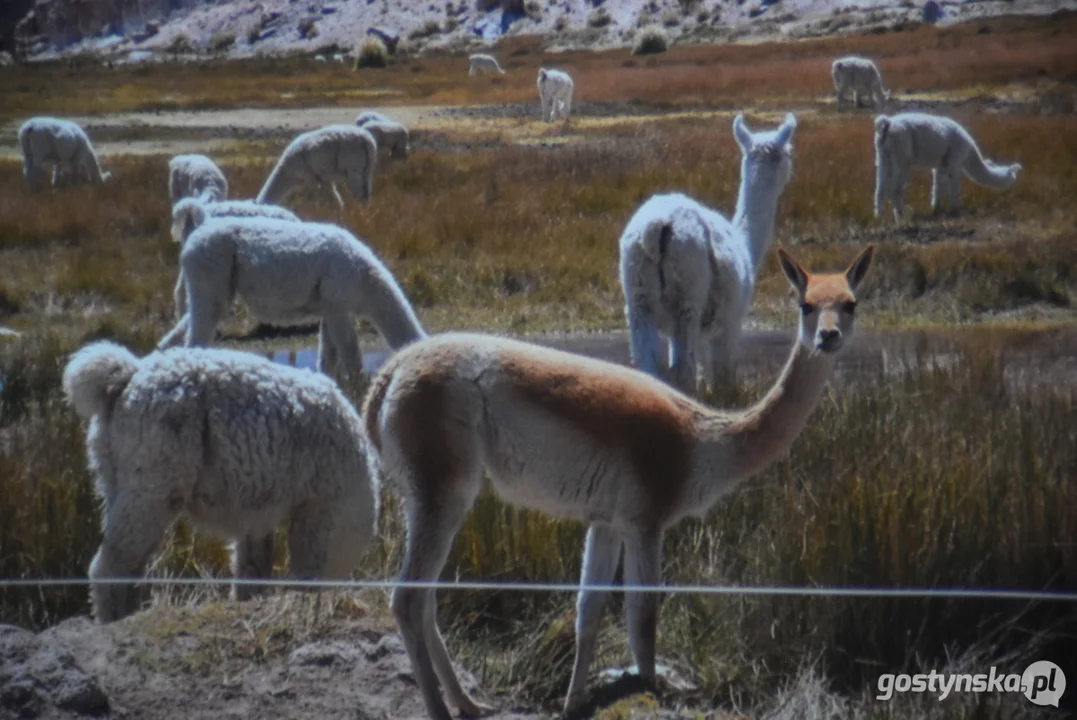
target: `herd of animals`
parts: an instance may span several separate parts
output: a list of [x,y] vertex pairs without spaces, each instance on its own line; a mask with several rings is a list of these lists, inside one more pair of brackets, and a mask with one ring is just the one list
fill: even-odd
[[[790,181],[796,119],[790,112],[777,130],[752,132],[738,115],[732,133],[742,153],[740,191],[732,220],[681,193],[655,195],[640,206],[620,237],[620,268],[634,369],[495,336],[455,333],[428,336],[391,272],[367,245],[337,225],[305,222],[281,205],[295,191],[329,186],[340,204],[339,181],[361,202],[371,197],[378,148],[406,159],[409,131],[384,115],[365,111],[353,125],[333,125],[299,135],[284,151],[255,200],[228,200],[228,179],[208,156],[183,154],[170,161],[169,191],[173,207],[172,236],[181,247],[175,297],[177,323],[146,358],[105,340],[75,352],[63,374],[64,393],[87,425],[87,451],[103,506],[103,539],[89,569],[91,579],[140,576],[173,520],[182,513],[199,528],[231,540],[235,578],[271,576],[274,531],[287,523],[291,572],[299,578],[348,578],[376,533],[381,482],[401,494],[408,527],[401,581],[436,581],[485,475],[507,501],[588,523],[576,627],[576,654],[565,710],[582,702],[606,593],[587,589],[611,583],[623,552],[625,583],[634,586],[660,584],[663,532],[683,516],[704,514],[718,499],[786,454],[815,407],[854,325],[858,291],[873,261],[874,247],[866,247],[842,273],[814,273],[779,248],[780,266],[799,300],[798,331],[787,362],[770,393],[747,410],[722,411],[698,402],[700,376],[712,389],[735,381],[733,356],[761,265],[772,244],[780,195]],[[933,209],[946,198],[956,210],[962,173],[984,186],[1009,187],[1022,167],[986,161],[969,133],[953,120],[917,112],[875,118],[876,218],[889,201],[901,221],[909,168],[926,165],[934,172]],[[447,701],[469,716],[489,710],[461,687],[438,629],[434,590],[401,585],[391,604],[429,716],[449,719]],[[282,324],[319,319],[318,373],[280,365],[253,354],[211,347],[216,325],[238,295],[261,322]],[[28,183],[36,189],[51,166],[53,185],[106,180],[85,132],[71,121],[35,117],[18,132]],[[658,594],[629,591],[625,609],[631,650],[643,680],[654,681]],[[371,382],[359,412],[336,384],[363,372],[354,315],[368,317],[395,351]],[[839,105],[849,91],[882,105],[891,97],[871,60],[843,57],[832,64]],[[90,589],[95,618],[110,623],[137,610],[139,598],[133,585],[96,583]],[[568,120],[573,82],[563,71],[541,69],[538,76],[543,121]],[[472,56],[469,72],[504,72],[493,57]],[[241,583],[232,592],[242,600],[256,589]]]

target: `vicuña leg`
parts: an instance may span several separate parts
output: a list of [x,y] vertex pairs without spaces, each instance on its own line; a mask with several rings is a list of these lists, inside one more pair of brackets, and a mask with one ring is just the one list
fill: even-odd
[[949,208],[951,214],[958,214],[961,208],[960,193],[960,186],[962,178],[962,171],[959,167],[948,168],[947,177],[948,181],[947,184]]
[[325,314],[323,322],[323,330],[327,331],[331,343],[334,348],[339,359],[337,364],[341,370],[349,376],[352,381],[356,381],[361,375],[363,367],[361,354],[358,342],[358,336],[350,313],[342,309]]
[[[436,478],[438,482],[429,485],[413,482],[411,487],[434,487],[447,491],[435,498],[418,496],[410,499],[407,509],[408,525],[407,546],[400,581],[432,582],[437,579],[448,557],[452,543],[481,487],[481,470],[477,465],[453,477]],[[413,670],[429,716],[437,720],[448,720],[452,717],[439,691],[438,682],[440,678],[454,704],[465,714],[474,715],[483,713],[483,706],[473,700],[462,688],[456,676],[436,626],[436,595],[428,589],[401,587],[394,591],[391,602],[392,610],[409,655],[413,660]]]
[[905,194],[909,172],[907,168],[895,168],[892,175],[891,184],[891,192],[890,197],[894,212],[895,218],[898,222],[903,222],[905,215]]
[[649,307],[636,304],[630,300],[626,307],[625,311],[628,321],[632,364],[639,370],[656,377],[664,377],[668,374],[660,366],[662,344],[653,315]]
[[[654,592],[628,592],[626,600],[626,614],[630,646],[641,678],[646,682],[654,685],[656,673],[656,633],[660,596]],[[662,533],[657,530],[650,530],[625,537],[625,554],[624,577],[625,584],[631,586],[658,586],[661,580],[661,555]]]
[[874,218],[880,219],[885,210],[885,206],[887,201],[891,200],[893,174],[889,166],[889,161],[883,160],[877,163],[875,200],[874,207]]
[[[90,580],[106,578],[134,578],[142,576],[147,563],[160,544],[164,534],[174,517],[169,511],[167,500],[132,494],[122,494],[105,505],[102,542],[89,568]],[[136,612],[139,604],[139,591],[131,584],[98,584],[92,585],[92,597],[95,616],[101,622],[111,622]],[[151,484],[135,479],[124,487],[145,487]]]
[[[241,579],[256,578],[272,578],[274,551],[274,534],[270,533],[262,537],[249,535],[235,541],[232,551],[232,567],[233,577]],[[264,592],[266,587],[246,584],[235,584],[233,588],[233,597],[239,601],[247,600]]]
[[689,395],[695,395],[697,391],[697,371],[701,330],[699,313],[692,307],[685,307],[675,314],[673,333],[670,344],[670,374],[674,385],[683,392]]
[[[225,311],[231,304],[232,297],[223,297],[211,290],[207,292],[189,293],[188,304],[186,347],[206,347],[211,344],[217,326]],[[188,290],[191,286],[191,280],[188,276]]]
[[372,194],[372,178],[368,177],[369,173],[356,169],[352,169],[347,172],[346,179],[347,184],[352,195],[362,203],[366,203],[370,198]]
[[592,591],[585,588],[594,585],[608,585],[612,582],[621,555],[622,537],[608,525],[593,523],[589,527],[585,545],[581,583],[582,587],[577,600],[576,641],[576,653],[572,675],[564,709],[566,713],[575,707],[582,699],[588,673],[593,657],[607,592]]
[[730,390],[736,386],[736,366],[734,354],[739,344],[742,328],[741,324],[735,320],[732,314],[727,317],[727,322],[714,337],[705,341],[703,345],[707,347],[710,354],[710,361],[705,367],[708,373],[707,381],[712,392],[716,391],[719,386]]
[[943,194],[949,194],[948,179],[944,169],[937,168],[932,168],[932,183],[931,202],[932,212],[936,214],[942,210]]
[[494,708],[474,700],[462,687],[452,667],[451,660],[436,621],[436,590],[428,590],[424,621],[424,633],[430,649],[435,672],[443,687],[450,703],[458,707],[464,716],[476,716],[491,712]]
[[317,371],[335,378],[341,371],[339,364],[340,360],[338,351],[328,330],[326,321],[323,317],[320,323],[319,332],[319,342],[316,366]]

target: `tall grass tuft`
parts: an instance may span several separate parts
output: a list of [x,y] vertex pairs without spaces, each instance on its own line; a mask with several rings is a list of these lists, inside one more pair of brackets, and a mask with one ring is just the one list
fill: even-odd
[[384,68],[388,66],[389,62],[389,52],[384,42],[379,38],[368,35],[359,46],[356,53],[355,68],[357,70],[364,68]]
[[668,40],[664,31],[661,27],[655,26],[650,26],[640,30],[637,34],[632,49],[632,54],[637,56],[644,55],[665,53],[668,48]]

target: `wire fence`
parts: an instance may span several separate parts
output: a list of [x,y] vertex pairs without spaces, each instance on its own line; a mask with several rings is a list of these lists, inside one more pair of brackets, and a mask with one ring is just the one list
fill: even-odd
[[1015,600],[1077,603],[1077,591],[1056,591],[1024,589],[911,587],[907,588],[867,587],[841,587],[662,585],[586,585],[566,583],[523,582],[360,580],[322,580],[235,578],[101,578],[74,577],[70,578],[38,578],[0,579],[0,588],[58,587],[98,584],[133,584],[175,586],[214,586],[251,585],[297,589],[337,589],[342,590],[411,588],[418,589],[517,592],[576,593],[583,589],[597,592],[764,596],[939,599]]

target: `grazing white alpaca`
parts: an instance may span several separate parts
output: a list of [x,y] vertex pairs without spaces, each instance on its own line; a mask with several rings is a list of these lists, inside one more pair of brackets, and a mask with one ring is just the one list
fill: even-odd
[[904,113],[891,116],[878,116],[875,120],[875,143],[877,177],[873,215],[879,219],[887,201],[892,204],[896,221],[901,222],[904,217],[905,192],[910,170],[914,167],[926,167],[932,170],[932,210],[938,213],[941,209],[944,194],[948,197],[951,212],[956,213],[960,208],[960,186],[962,173],[981,186],[1004,190],[1014,184],[1022,168],[1021,164],[999,165],[985,159],[970,133],[957,122],[949,118],[921,113]]
[[278,326],[321,320],[317,368],[339,379],[344,372],[355,380],[362,371],[362,360],[352,316],[359,314],[369,318],[394,350],[426,336],[408,300],[390,272],[369,248],[344,229],[331,224],[289,222],[263,218],[215,218],[204,223],[187,238],[180,255],[180,266],[186,283],[188,312],[159,343],[159,350],[184,342],[188,347],[210,345],[216,327],[237,295],[244,300],[251,315],[259,321]]
[[852,91],[856,108],[861,106],[862,96],[870,99],[873,104],[881,108],[891,99],[891,91],[884,88],[880,72],[872,60],[854,56],[847,56],[835,60],[832,65],[832,76],[836,92],[836,105],[840,107],[848,91]]
[[370,122],[396,122],[387,116],[379,112],[371,110],[367,110],[360,113],[356,116],[355,125],[361,127]]
[[319,129],[303,133],[296,137],[283,152],[256,199],[258,203],[281,204],[295,191],[329,185],[340,207],[344,207],[343,202],[334,182],[343,180],[355,198],[365,203],[372,194],[377,155],[377,144],[373,136],[364,129],[351,125],[331,125]]
[[[97,342],[76,352],[62,376],[65,395],[82,419],[89,421],[86,443],[89,462],[103,506],[103,540],[89,568],[90,579],[140,576],[173,520],[183,514],[199,529],[233,542],[233,573],[236,578],[272,577],[274,530],[287,522],[292,575],[302,578],[345,579],[356,566],[375,532],[379,498],[376,476],[369,466],[366,440],[358,413],[333,382],[323,376],[273,363],[253,354],[217,349],[176,349],[139,358],[113,342]],[[93,613],[100,622],[116,621],[138,610],[138,595],[131,585],[92,584]],[[244,599],[257,592],[251,584],[233,587],[235,598]]]
[[474,54],[469,56],[469,75],[473,76],[477,74],[495,73],[505,74],[505,70],[501,68],[497,60],[493,56],[486,54]]
[[208,202],[226,200],[228,196],[229,186],[223,171],[207,156],[198,154],[175,155],[169,162],[169,190],[170,200],[173,205],[182,199],[188,197],[196,197]]
[[384,119],[380,120],[368,120],[360,126],[375,138],[379,150],[388,150],[390,158],[403,159],[407,158],[409,143],[409,134],[406,126],[391,120]]
[[543,122],[553,122],[558,119],[567,122],[570,114],[574,90],[574,82],[568,74],[559,70],[540,69],[537,82],[540,97],[542,118]]
[[[191,233],[208,219],[216,217],[262,217],[295,222],[301,222],[300,218],[287,209],[274,205],[259,204],[248,200],[239,200],[204,203],[197,198],[183,198],[173,206],[171,236],[176,243],[182,246]],[[176,317],[179,321],[187,311],[187,293],[184,275],[181,267],[174,291]]]
[[[698,403],[648,375],[629,368],[516,341],[478,335],[442,334],[411,346],[391,357],[372,383],[362,415],[381,478],[396,486],[405,504],[408,532],[401,581],[437,581],[456,535],[488,475],[496,491],[509,502],[588,523],[576,625],[576,657],[565,705],[566,714],[582,700],[606,595],[586,587],[611,584],[623,549],[625,585],[660,585],[663,532],[683,516],[703,516],[716,501],[787,453],[827,386],[837,354],[854,327],[855,292],[870,266],[874,248],[866,248],[843,274],[811,275],[780,249],[782,269],[799,295],[802,312],[791,356],[772,390],[751,409],[722,412]],[[487,710],[462,690],[436,624],[435,591],[400,587],[390,602],[430,718],[451,718],[438,685],[465,716]],[[629,643],[641,676],[650,683],[655,679],[655,645],[659,598],[655,593],[628,592],[626,603]]]
[[83,129],[72,121],[49,117],[35,117],[25,122],[19,129],[18,138],[23,157],[25,176],[32,190],[38,190],[42,184],[44,170],[52,168],[52,187],[80,184],[84,182],[103,183],[111,177],[111,172],[102,172],[99,162],[88,137]]
[[[791,112],[777,131],[751,133],[739,114],[733,122],[734,135],[742,151],[741,184],[732,224],[719,213],[680,193],[653,196],[636,211],[620,238],[620,270],[634,366],[650,375],[671,380],[679,389],[690,394],[697,393],[697,365],[702,365],[706,382],[713,391],[719,381],[731,385],[735,379],[733,356],[740,336],[742,323],[751,303],[757,274],[771,245],[779,198],[792,176],[792,140],[797,121]],[[662,334],[668,338],[668,372],[661,340]]]

